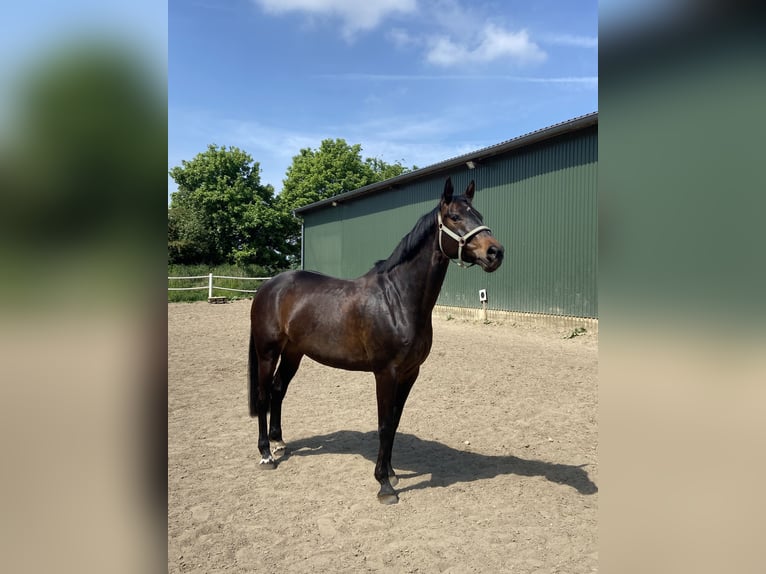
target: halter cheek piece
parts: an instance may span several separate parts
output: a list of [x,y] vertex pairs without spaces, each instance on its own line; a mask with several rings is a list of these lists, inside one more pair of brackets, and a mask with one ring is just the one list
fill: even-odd
[[442,246],[442,233],[446,233],[450,237],[458,243],[458,254],[456,264],[460,267],[466,268],[475,265],[475,262],[467,266],[462,259],[462,250],[464,245],[475,235],[484,230],[491,231],[487,226],[480,225],[464,234],[466,235],[461,236],[452,231],[443,224],[440,211],[437,215],[439,234],[439,247],[443,254],[452,260],[452,258],[447,255]]

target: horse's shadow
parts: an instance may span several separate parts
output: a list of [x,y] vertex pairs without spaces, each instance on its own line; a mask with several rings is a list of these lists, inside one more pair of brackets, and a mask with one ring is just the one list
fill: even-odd
[[[397,433],[392,460],[398,477],[404,479],[430,474],[432,479],[396,489],[400,492],[433,487],[447,486],[457,483],[493,478],[499,475],[514,474],[521,476],[541,476],[552,482],[567,485],[586,495],[595,494],[598,489],[581,465],[575,466],[521,458],[510,455],[504,456],[485,455],[465,450],[458,450],[438,442],[422,439],[410,434]],[[373,463],[377,460],[378,435],[374,432],[339,431],[323,435],[303,438],[289,442],[283,460],[293,457],[320,455],[325,453],[340,454],[360,454]]]

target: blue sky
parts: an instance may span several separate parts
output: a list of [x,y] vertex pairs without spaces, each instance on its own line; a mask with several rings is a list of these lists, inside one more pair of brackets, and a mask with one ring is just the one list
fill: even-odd
[[[241,147],[260,163],[263,181],[280,190],[287,166],[302,147],[317,148],[324,138],[342,138],[362,145],[362,155],[421,167],[480,148],[598,109],[597,69],[597,1],[378,0],[170,0],[169,5],[169,168],[192,158],[211,144]],[[176,188],[169,178],[169,192]]]

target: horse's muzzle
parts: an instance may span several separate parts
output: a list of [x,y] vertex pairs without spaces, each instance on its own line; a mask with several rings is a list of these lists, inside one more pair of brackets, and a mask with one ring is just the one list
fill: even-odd
[[504,258],[504,247],[498,243],[487,247],[485,257],[479,257],[477,261],[486,272],[495,272],[500,266]]

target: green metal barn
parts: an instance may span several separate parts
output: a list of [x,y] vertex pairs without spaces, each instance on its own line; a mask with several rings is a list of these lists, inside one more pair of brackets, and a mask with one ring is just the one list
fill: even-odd
[[343,278],[354,278],[366,273],[375,261],[387,258],[401,238],[410,231],[419,217],[434,207],[442,192],[447,175],[451,177],[457,193],[462,193],[471,179],[475,179],[477,191],[474,204],[506,249],[505,264],[496,272],[488,275],[478,268],[466,269],[451,266],[437,305],[453,308],[474,309],[479,307],[479,289],[487,289],[490,309],[507,312],[581,318],[597,318],[597,208],[598,112],[546,128],[375,184],[339,195],[296,210],[296,214],[303,218],[302,267]]

